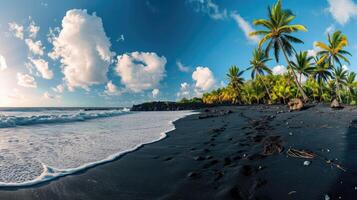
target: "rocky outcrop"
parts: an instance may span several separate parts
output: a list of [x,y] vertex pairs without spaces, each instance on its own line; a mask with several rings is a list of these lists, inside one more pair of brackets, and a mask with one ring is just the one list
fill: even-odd
[[193,110],[211,107],[216,106],[202,103],[189,103],[169,102],[149,102],[141,104],[132,106],[131,111],[169,111],[188,110]]
[[343,107],[338,101],[337,99],[334,99],[331,104],[330,107],[334,109],[342,109]]
[[292,111],[300,111],[304,106],[304,105],[301,99],[297,98],[293,98],[295,99],[291,99],[288,104],[289,110]]

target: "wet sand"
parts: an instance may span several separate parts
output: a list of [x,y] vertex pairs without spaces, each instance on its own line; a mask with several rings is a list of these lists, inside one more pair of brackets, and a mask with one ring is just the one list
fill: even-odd
[[[331,199],[356,199],[357,189],[357,108],[347,107],[342,110],[331,110],[327,105],[317,105],[299,112],[288,112],[285,106],[262,106],[220,107],[204,110],[199,114],[186,117],[175,122],[176,130],[169,132],[168,137],[158,142],[146,145],[134,152],[129,153],[112,162],[100,165],[77,174],[60,178],[56,180],[32,187],[24,188],[0,188],[0,199],[131,199],[275,199],[325,199],[325,194]],[[313,159],[303,159],[290,157],[287,153],[288,148],[294,148],[312,151],[317,156]],[[304,166],[304,161],[310,161],[309,166]],[[338,163],[342,168],[335,167]]]

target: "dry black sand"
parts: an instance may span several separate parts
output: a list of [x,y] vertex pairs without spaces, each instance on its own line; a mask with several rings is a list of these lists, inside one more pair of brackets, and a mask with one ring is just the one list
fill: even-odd
[[[224,107],[212,108],[201,113],[184,118],[175,122],[176,130],[169,133],[167,138],[158,142],[146,145],[134,152],[129,153],[114,161],[87,170],[80,173],[60,178],[56,180],[32,187],[24,188],[0,188],[0,199],[41,199],[48,200],[57,199],[61,200],[70,199],[188,199],[263,199],[281,200],[296,199],[325,199],[325,194],[331,199],[357,199],[357,120],[357,108],[347,107],[342,110],[331,110],[328,106],[318,105],[299,112],[288,112],[284,106],[262,106]],[[286,152],[289,147],[313,151],[318,157],[311,160],[308,166],[302,165],[307,159],[294,158],[287,156]],[[344,168],[346,172],[325,161],[330,160]],[[272,156],[263,154],[275,150],[272,147],[279,147]]]

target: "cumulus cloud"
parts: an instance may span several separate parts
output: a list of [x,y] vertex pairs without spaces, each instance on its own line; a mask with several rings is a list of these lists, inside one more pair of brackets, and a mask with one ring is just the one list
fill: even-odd
[[165,76],[165,66],[167,62],[166,58],[164,56],[160,57],[156,53],[142,52],[134,52],[121,55],[117,57],[117,64],[115,69],[117,73],[121,78],[121,82],[125,85],[126,88],[134,92],[139,92],[150,89],[154,89]]
[[125,91],[119,91],[116,85],[111,82],[113,81],[110,81],[106,84],[104,94],[111,96],[120,95]]
[[31,39],[25,39],[25,42],[31,52],[35,55],[41,55],[41,57],[44,53],[44,47],[42,46],[42,42],[40,41],[36,41],[36,42]]
[[32,38],[36,38],[38,33],[40,29],[40,28],[38,25],[37,27],[34,21],[31,21],[29,27],[27,29],[29,33],[29,37]]
[[47,99],[52,100],[56,99],[60,99],[62,97],[59,95],[55,95],[48,93],[50,92],[45,92],[43,95],[44,98]]
[[34,78],[34,77],[31,76],[27,74],[17,73],[17,81],[18,85],[25,87],[33,88],[37,88],[37,84]]
[[184,64],[179,61],[177,61],[176,64],[179,70],[179,71],[184,72],[189,72],[190,70],[190,68],[189,67],[184,65]]
[[325,31],[325,35],[327,35],[333,33],[336,29],[335,25],[331,24],[333,25],[328,26]]
[[316,40],[313,44],[313,49],[308,50],[307,53],[308,51],[308,56],[312,57],[316,57],[318,52],[321,51],[321,48],[317,47],[316,44]]
[[8,68],[6,60],[4,56],[0,55],[0,71],[3,71]]
[[205,13],[213,19],[216,20],[221,20],[227,18],[227,10],[225,9],[220,9],[218,5],[211,0],[189,0],[190,3],[194,4],[196,13],[197,12],[200,12]]
[[29,57],[28,59],[30,60],[35,67],[36,69],[41,75],[44,79],[52,79],[53,77],[53,72],[49,69],[48,64],[48,62],[42,59],[36,59]]
[[357,4],[352,0],[328,0],[329,5],[328,10],[332,16],[336,21],[342,25],[344,25],[349,22],[349,20],[353,17],[357,16]]
[[64,79],[69,89],[73,91],[77,86],[88,90],[90,85],[103,83],[107,81],[107,76],[106,76],[113,54],[110,50],[111,44],[107,36],[106,36],[101,18],[93,14],[88,14],[86,10],[73,9],[68,11],[62,21],[62,29],[60,29],[58,35],[53,37],[51,40],[54,47],[52,52],[48,55],[54,59],[59,59],[62,64],[62,71],[64,75]]
[[288,72],[286,67],[282,65],[278,65],[274,67],[273,66],[272,73],[274,75],[282,75],[287,73]]
[[196,69],[192,74],[192,78],[195,82],[195,90],[196,94],[200,96],[201,95],[205,92],[207,92],[213,89],[215,86],[216,81],[212,72],[208,67],[202,67],[200,66],[196,68]]
[[259,42],[259,37],[257,36],[250,36],[249,34],[254,31],[255,31],[249,23],[242,17],[237,13],[232,13],[231,16],[237,24],[242,31],[243,31],[246,38],[251,42],[255,44]]
[[63,93],[65,89],[65,86],[62,84],[61,84],[57,85],[57,86],[52,88],[53,91],[57,93]]
[[23,26],[18,24],[14,22],[11,22],[7,25],[9,25],[9,31],[13,33],[15,37],[16,37],[23,40],[24,38],[24,28]]
[[152,90],[152,96],[153,98],[157,98],[160,92],[160,90],[156,88]]
[[178,99],[180,99],[184,98],[188,99],[192,97],[191,86],[186,82],[182,83],[180,85],[180,90],[176,95]]

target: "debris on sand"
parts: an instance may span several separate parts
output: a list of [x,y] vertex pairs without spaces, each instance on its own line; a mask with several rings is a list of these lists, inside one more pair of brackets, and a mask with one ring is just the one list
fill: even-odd
[[325,200],[330,200],[330,199],[329,195],[325,194]]
[[303,102],[302,100],[298,98],[293,98],[295,99],[291,99],[288,104],[289,110],[292,111],[300,111],[304,106]]
[[[328,164],[332,165],[341,170],[345,172],[346,172],[346,169],[344,168],[339,164],[335,163],[335,162],[324,157],[318,155],[310,151],[306,150],[302,150],[291,148],[290,147],[287,151],[288,156],[297,158],[310,159],[319,158],[323,160]],[[305,161],[304,164],[305,166]]]
[[296,191],[291,191],[287,194],[290,195],[297,193]]
[[306,166],[308,166],[312,163],[309,161],[304,161],[303,165]]
[[262,154],[263,155],[267,156],[275,154],[281,154],[279,153],[283,152],[284,148],[282,144],[282,141],[279,136],[270,136],[272,137],[268,137],[264,142],[264,148]]
[[316,153],[315,155],[313,152],[306,150],[302,150],[291,148],[289,148],[287,152],[287,153],[289,156],[297,158],[312,159],[316,157]]

